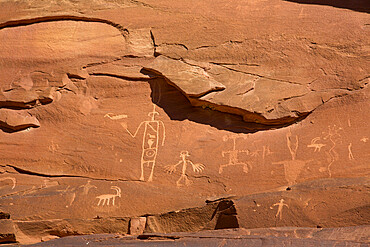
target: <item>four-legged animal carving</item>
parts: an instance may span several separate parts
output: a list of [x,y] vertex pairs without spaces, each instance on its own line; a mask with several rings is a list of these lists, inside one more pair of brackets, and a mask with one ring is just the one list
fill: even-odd
[[116,191],[116,194],[105,194],[95,197],[98,199],[99,199],[97,206],[101,206],[100,205],[102,201],[102,206],[106,205],[109,206],[111,198],[112,200],[112,205],[115,205],[115,198],[117,197],[121,197],[121,189],[119,187],[115,186],[111,186],[111,190],[112,189]]

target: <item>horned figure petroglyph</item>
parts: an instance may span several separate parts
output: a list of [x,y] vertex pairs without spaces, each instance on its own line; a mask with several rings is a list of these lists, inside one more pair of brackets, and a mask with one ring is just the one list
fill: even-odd
[[147,164],[148,166],[152,165],[151,172],[149,177],[147,181],[149,182],[153,180],[153,175],[157,154],[159,145],[160,133],[161,126],[163,130],[162,135],[162,140],[161,145],[164,146],[165,136],[165,126],[163,122],[159,120],[155,120],[155,115],[159,115],[155,108],[155,106],[153,103],[153,111],[147,114],[151,118],[150,120],[141,122],[134,134],[129,131],[126,126],[122,124],[122,125],[131,136],[131,137],[135,138],[138,133],[139,129],[144,125],[144,130],[142,146],[141,165],[141,173],[140,180],[144,182],[144,165]]
[[219,170],[219,174],[221,174],[222,173],[224,168],[230,166],[234,166],[239,165],[243,166],[243,172],[248,173],[249,169],[251,169],[251,164],[247,162],[240,162],[238,156],[239,153],[245,153],[249,156],[250,152],[249,150],[237,150],[236,147],[236,139],[240,138],[239,137],[235,135],[236,136],[225,136],[223,137],[223,141],[227,142],[230,138],[233,142],[233,149],[228,151],[222,151],[222,158],[223,156],[224,158],[227,153],[229,157],[229,162],[226,164],[224,164],[220,165]]
[[284,168],[285,178],[288,182],[288,185],[292,185],[296,183],[296,180],[301,171],[304,167],[307,164],[313,160],[300,160],[296,159],[299,142],[298,136],[295,136],[294,141],[293,143],[293,140],[291,132],[286,133],[286,139],[288,148],[291,155],[291,160],[285,160],[277,162],[273,162],[272,164],[277,165],[284,165]]
[[282,211],[284,206],[286,206],[288,209],[289,207],[288,205],[284,203],[284,199],[282,199],[278,202],[280,203],[276,203],[271,206],[273,207],[278,206],[278,208],[277,212],[275,216],[277,219],[278,215],[281,221],[282,219]]
[[188,178],[188,175],[186,174],[187,166],[188,162],[192,167],[194,172],[199,172],[199,173],[203,171],[205,167],[204,165],[199,163],[195,164],[190,160],[186,158],[190,156],[188,151],[181,151],[180,154],[181,159],[177,164],[173,165],[166,166],[165,169],[169,174],[171,174],[176,171],[176,167],[182,164],[182,170],[180,178],[177,180],[176,184],[178,187],[182,185],[181,182],[183,180],[185,185],[188,186],[192,183]]
[[2,177],[1,179],[0,177],[0,181],[11,180],[13,184],[12,189],[14,189],[16,185],[16,179],[12,177]]
[[110,200],[112,200],[112,204],[114,207],[115,203],[115,198],[117,197],[121,197],[121,189],[119,187],[115,186],[111,186],[111,190],[112,189],[116,191],[116,194],[105,194],[95,197],[98,199],[99,199],[97,206],[101,206],[100,205],[102,201],[102,206],[106,205],[109,206],[110,204]]
[[316,142],[320,141],[321,138],[319,137],[315,137],[317,138],[313,138],[311,142],[311,144],[307,145],[307,147],[312,148],[314,148],[314,152],[316,152],[316,151],[320,152],[322,147],[326,146],[327,145],[322,143],[318,143]]

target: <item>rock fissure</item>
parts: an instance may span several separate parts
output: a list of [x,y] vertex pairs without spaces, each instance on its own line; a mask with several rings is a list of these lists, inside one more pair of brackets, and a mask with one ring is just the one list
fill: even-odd
[[59,175],[53,174],[46,174],[32,171],[21,168],[14,165],[6,164],[8,165],[0,165],[0,167],[7,168],[13,168],[16,172],[16,173],[7,171],[9,172],[6,173],[17,174],[21,174],[34,176],[50,178],[82,178],[95,180],[106,181],[110,181],[129,182],[144,182],[138,179],[136,180],[121,179],[117,179],[99,178],[86,176],[80,175],[73,175],[63,174]]
[[91,76],[103,76],[116,78],[131,81],[148,81],[152,79],[153,78],[139,77],[133,77],[122,75],[113,74],[109,73],[99,73],[93,72],[88,74]]
[[34,24],[47,22],[64,21],[73,21],[92,22],[96,22],[100,23],[107,24],[119,30],[119,31],[125,39],[126,37],[129,33],[129,31],[125,28],[121,26],[121,25],[105,19],[96,18],[92,17],[79,16],[67,15],[58,15],[54,16],[49,16],[32,18],[28,19],[14,20],[1,23],[0,24],[0,30],[8,28],[31,25]]

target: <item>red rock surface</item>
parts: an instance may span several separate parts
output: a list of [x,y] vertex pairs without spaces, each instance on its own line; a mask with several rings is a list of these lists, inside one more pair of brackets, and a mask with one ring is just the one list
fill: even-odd
[[[370,223],[369,207],[370,113],[369,73],[370,69],[370,8],[367,1],[286,1],[282,0],[226,1],[110,0],[76,1],[0,0],[0,190],[0,211],[11,215],[0,220],[0,242],[34,243],[72,235],[115,233],[126,234],[186,232],[230,228],[267,228],[266,232],[272,232],[271,227],[311,227],[336,228],[356,226],[368,237],[368,229],[361,227]],[[359,241],[355,239],[328,238],[309,240],[304,234],[308,246],[321,241]],[[277,238],[270,243],[279,247],[283,241]],[[246,234],[236,231],[233,236]]]

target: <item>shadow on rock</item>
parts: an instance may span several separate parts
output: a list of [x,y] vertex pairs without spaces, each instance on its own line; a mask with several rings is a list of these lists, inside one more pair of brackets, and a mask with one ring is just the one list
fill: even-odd
[[152,78],[149,82],[152,91],[151,96],[153,103],[161,107],[172,120],[182,121],[187,119],[195,122],[212,126],[220,130],[225,130],[237,133],[252,133],[263,130],[275,129],[283,126],[273,126],[254,123],[248,123],[244,121],[241,116],[233,114],[216,111],[205,107],[196,107],[192,106],[188,99],[177,89],[173,86],[167,83],[164,78],[154,76],[148,72],[142,70],[142,73],[150,75]]
[[370,13],[370,1],[366,0],[350,0],[352,1],[344,0],[339,0],[335,1],[329,0],[284,0],[286,1],[299,3],[304,4],[326,5],[338,8],[350,9],[351,10],[361,12]]

